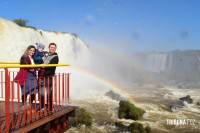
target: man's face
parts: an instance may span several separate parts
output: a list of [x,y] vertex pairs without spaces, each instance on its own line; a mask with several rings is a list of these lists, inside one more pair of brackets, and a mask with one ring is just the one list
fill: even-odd
[[56,46],[54,45],[50,45],[49,50],[49,51],[51,54],[55,53],[56,49]]

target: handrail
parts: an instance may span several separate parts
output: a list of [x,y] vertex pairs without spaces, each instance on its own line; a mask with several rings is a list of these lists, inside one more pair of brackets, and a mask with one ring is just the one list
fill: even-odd
[[26,68],[41,67],[49,67],[64,66],[70,66],[70,64],[39,64],[35,65],[37,64],[33,65],[27,65],[13,64],[2,64],[1,63],[0,68]]
[[[5,69],[5,89],[6,87],[5,96],[5,104],[6,102],[5,107],[6,111],[5,116],[6,116],[5,118],[5,122],[7,123],[5,128],[6,132],[9,132],[10,126],[10,110],[11,106],[10,105],[10,94],[11,96],[10,92],[11,88],[10,79],[10,75],[8,69],[9,68],[34,68],[49,67],[66,66],[70,66],[70,64],[42,64],[26,65],[20,65],[19,62],[0,62],[0,69]],[[68,83],[67,86],[68,95],[67,96],[69,102],[69,92],[70,94],[69,86],[70,86],[69,82],[70,78],[68,73],[67,80]],[[1,133],[1,129],[0,131]]]
[[18,62],[0,62],[0,64],[21,64]]

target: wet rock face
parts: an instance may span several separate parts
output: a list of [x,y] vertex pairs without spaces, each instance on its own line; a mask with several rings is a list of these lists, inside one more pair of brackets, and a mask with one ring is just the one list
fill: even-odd
[[143,124],[136,122],[134,122],[127,126],[120,122],[115,122],[115,126],[117,127],[119,132],[124,132],[139,133],[151,133],[151,127],[148,126],[144,128]]
[[195,105],[200,106],[200,102],[196,102],[198,103]]
[[169,109],[170,107],[171,111],[175,111],[179,109],[177,108],[183,108],[183,106],[185,106],[182,100],[174,100],[176,101],[171,101],[169,104]]
[[112,99],[118,101],[126,99],[124,98],[119,94],[118,94],[111,90],[108,91],[108,93],[107,91],[105,95],[111,98]]
[[92,124],[92,117],[90,113],[86,111],[87,110],[83,108],[80,108],[76,109],[75,113],[75,117],[70,117],[70,119],[69,120],[73,127],[74,126],[75,127],[79,125],[91,126]]
[[119,129],[117,130],[121,132],[125,132],[129,131],[129,130],[128,126],[126,126],[120,122],[115,122],[115,126]]
[[187,96],[179,98],[180,99],[174,100],[169,102],[169,107],[171,110],[172,111],[176,111],[180,108],[183,108],[185,106],[184,102],[188,102],[186,103],[191,104],[193,103],[193,99],[188,95]]
[[185,101],[190,104],[193,103],[193,99],[189,96],[191,95],[187,95],[186,97],[179,98],[179,100]]

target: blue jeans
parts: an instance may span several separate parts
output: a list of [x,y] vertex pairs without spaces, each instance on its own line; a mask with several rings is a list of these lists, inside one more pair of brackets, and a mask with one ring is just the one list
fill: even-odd
[[25,82],[25,87],[26,85],[25,89],[23,85],[21,85],[21,94],[24,95],[24,93],[27,94],[37,94],[38,92],[38,84],[36,78],[35,80],[35,76],[33,72],[29,72],[28,75],[28,77],[26,81]]
[[35,98],[35,95],[33,95],[38,93],[38,84],[36,79],[35,78],[34,72],[29,72],[28,75],[28,77],[26,81],[25,82],[25,88],[24,85],[21,85],[21,89],[22,101],[23,106],[26,102],[27,96],[29,94],[30,94],[31,100],[32,102]]

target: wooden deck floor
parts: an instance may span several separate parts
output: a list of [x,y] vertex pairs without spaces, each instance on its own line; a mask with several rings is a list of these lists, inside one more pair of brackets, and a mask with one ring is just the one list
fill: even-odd
[[[67,120],[69,115],[70,115],[74,112],[77,107],[75,106],[68,106],[58,105],[54,105],[54,109],[53,112],[48,111],[48,109],[47,109],[44,111],[36,112],[38,111],[32,112],[30,111],[30,107],[25,109],[21,107],[20,103],[12,103],[14,104],[10,105],[10,118],[9,116],[10,121],[9,132],[29,132],[35,130],[40,127],[46,125],[45,128],[49,127],[48,125],[50,124],[52,126],[60,121]],[[0,132],[5,132],[6,130],[6,116],[5,118],[6,111],[5,106],[5,102],[0,102]],[[39,107],[39,104],[35,104],[35,106]],[[30,114],[29,115],[28,111],[31,112]]]

